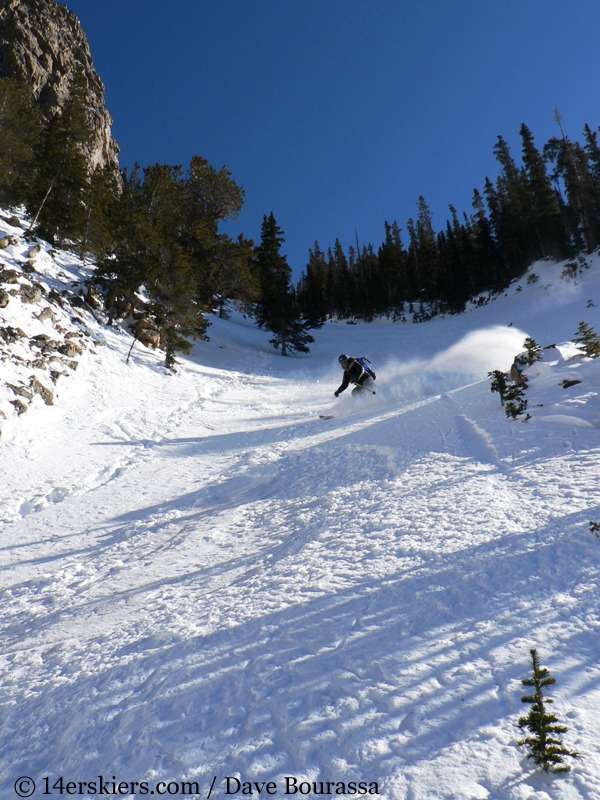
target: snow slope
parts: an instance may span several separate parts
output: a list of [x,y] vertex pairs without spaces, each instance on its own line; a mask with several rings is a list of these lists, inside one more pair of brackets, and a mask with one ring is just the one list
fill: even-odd
[[[2,443],[0,572],[2,592],[0,672],[0,798],[36,790],[34,795],[91,795],[103,788],[119,797],[197,790],[201,797],[234,797],[238,786],[286,797],[286,776],[308,782],[362,782],[394,800],[567,800],[600,796],[599,540],[588,524],[600,520],[600,365],[553,348],[531,372],[529,422],[507,420],[486,372],[509,367],[528,334],[544,345],[569,341],[582,319],[599,328],[600,259],[573,281],[561,279],[561,265],[536,264],[537,283],[523,281],[500,298],[468,313],[422,324],[328,324],[318,331],[310,356],[283,359],[268,346],[267,337],[239,314],[213,323],[210,343],[200,343],[174,376],[165,374],[159,354],[139,348],[126,365],[129,336],[90,320],[92,330],[107,346],[84,354],[78,372],[63,381],[55,406],[36,405],[5,427]],[[564,743],[583,755],[564,776],[536,772],[516,740],[531,646],[556,678],[554,711],[569,727]],[[378,373],[377,396],[353,400],[347,393],[336,400],[338,352],[369,355]],[[582,382],[566,391],[559,385],[565,374]]]

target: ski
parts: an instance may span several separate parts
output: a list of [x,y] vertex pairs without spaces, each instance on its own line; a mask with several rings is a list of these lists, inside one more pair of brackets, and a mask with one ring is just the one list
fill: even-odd
[[319,415],[319,418],[325,420],[333,419],[334,417],[334,415]]

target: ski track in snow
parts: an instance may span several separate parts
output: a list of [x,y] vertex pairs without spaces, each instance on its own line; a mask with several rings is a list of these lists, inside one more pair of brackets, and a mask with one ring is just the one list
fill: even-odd
[[[586,527],[598,515],[600,434],[595,428],[506,422],[486,381],[456,378],[450,387],[432,375],[411,387],[408,377],[379,391],[375,404],[339,402],[335,419],[318,420],[338,377],[323,373],[323,388],[299,373],[268,374],[275,357],[259,350],[244,372],[192,362],[174,378],[140,364],[135,368],[143,392],[122,393],[123,383],[95,380],[89,396],[52,411],[52,427],[23,426],[6,444],[8,461],[20,479],[2,489],[3,534],[0,553],[3,594],[1,673],[3,763],[0,796],[10,798],[17,775],[85,780],[101,775],[127,780],[199,780],[204,794],[216,774],[220,798],[227,774],[249,781],[282,780],[286,774],[307,780],[376,780],[383,797],[416,800],[565,800],[600,797],[600,757],[594,752],[600,708],[598,541]],[[521,688],[531,646],[538,646],[558,677],[555,709],[569,725],[569,745],[586,754],[567,776],[554,778],[536,773],[517,746]],[[215,347],[215,357],[235,363],[244,345],[232,337]]]

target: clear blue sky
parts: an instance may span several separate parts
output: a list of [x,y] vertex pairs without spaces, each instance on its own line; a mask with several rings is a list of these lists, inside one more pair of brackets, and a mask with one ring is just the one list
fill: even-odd
[[539,147],[558,132],[553,111],[559,108],[567,135],[580,141],[585,122],[595,129],[600,125],[600,2],[596,0],[170,0],[62,0],[78,16],[88,36],[95,65],[106,87],[107,106],[114,119],[113,133],[121,149],[121,165],[186,164],[198,153],[218,169],[225,164],[246,194],[244,209],[236,222],[222,229],[259,240],[262,216],[273,211],[286,239],[283,250],[298,277],[316,239],[324,250],[339,238],[345,249],[358,240],[379,246],[384,237],[384,222],[397,220],[404,233],[408,218],[416,216],[418,195],[424,195],[431,209],[436,230],[446,227],[449,203],[470,214],[473,189],[499,173],[492,149],[500,134],[520,159],[520,123],[528,124]]

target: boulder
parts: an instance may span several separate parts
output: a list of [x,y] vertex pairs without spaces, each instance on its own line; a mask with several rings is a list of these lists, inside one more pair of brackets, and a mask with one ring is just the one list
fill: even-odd
[[28,408],[27,404],[18,398],[9,402],[16,408],[18,416],[26,412]]
[[83,349],[78,345],[71,341],[66,342],[58,348],[58,352],[68,358],[74,358],[82,355]]
[[15,394],[28,400],[31,400],[33,397],[33,391],[30,389],[22,385],[7,384],[8,386]]
[[18,294],[22,302],[32,304],[39,303],[43,296],[43,288],[37,284],[22,284]]
[[31,381],[30,385],[33,392],[41,397],[46,405],[54,405],[54,396],[53,392],[42,384],[38,379],[34,377]]
[[19,282],[19,273],[18,271],[5,268],[0,268],[0,283],[9,284],[15,284]]
[[133,329],[135,337],[138,340],[147,347],[156,349],[161,346],[161,332],[159,326],[152,320],[148,318],[143,318],[137,322]]

